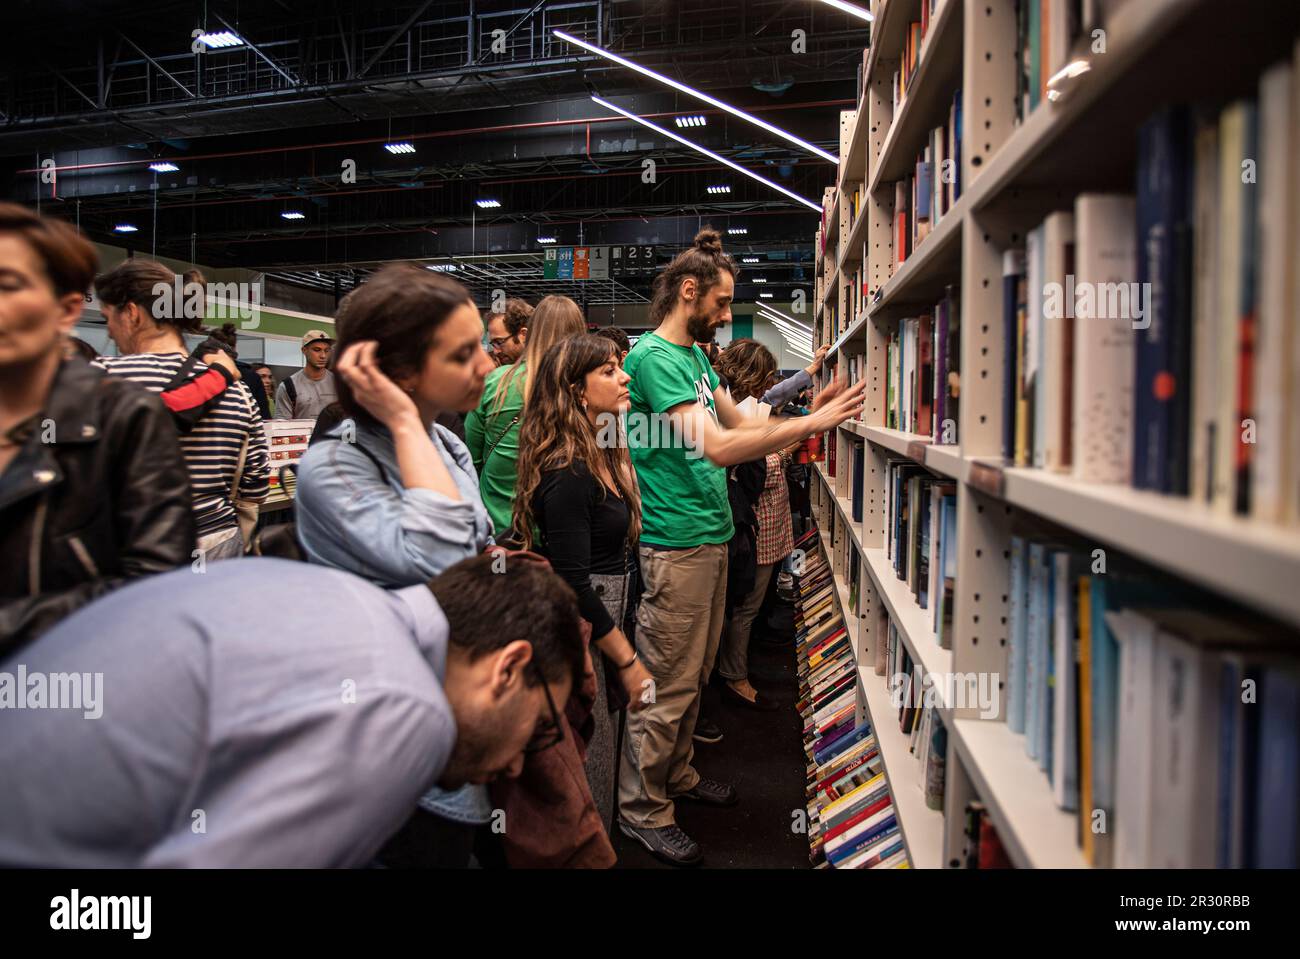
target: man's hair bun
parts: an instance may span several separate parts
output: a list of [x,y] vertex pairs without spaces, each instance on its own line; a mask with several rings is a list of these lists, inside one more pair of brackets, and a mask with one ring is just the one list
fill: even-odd
[[694,240],[694,247],[703,252],[716,255],[722,253],[722,239],[719,231],[710,228],[706,228],[699,231]]

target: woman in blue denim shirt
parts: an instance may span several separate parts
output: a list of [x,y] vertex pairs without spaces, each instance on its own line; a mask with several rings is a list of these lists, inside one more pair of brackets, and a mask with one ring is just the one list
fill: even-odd
[[[350,571],[387,589],[426,582],[458,561],[479,553],[493,543],[491,522],[479,496],[478,481],[466,446],[448,430],[433,423],[441,412],[476,408],[493,363],[482,348],[482,321],[466,289],[452,279],[414,266],[384,268],[342,303],[337,319],[337,365],[339,402],[348,416],[305,453],[298,472],[297,531],[308,561]],[[380,857],[393,865],[467,865],[476,827],[492,817],[485,786],[468,786],[451,793],[434,788],[420,800],[420,809]]]

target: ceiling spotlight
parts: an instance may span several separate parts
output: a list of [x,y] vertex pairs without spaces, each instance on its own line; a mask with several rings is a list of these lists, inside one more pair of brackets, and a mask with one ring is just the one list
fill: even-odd
[[404,141],[385,144],[384,148],[392,154],[411,154],[415,152],[415,147],[409,142]]
[[759,294],[760,298],[765,299],[769,299],[773,298],[774,294],[765,292]]
[[178,171],[179,167],[175,164],[167,161],[157,161],[149,164],[149,169],[155,172],[161,173]]
[[707,125],[707,119],[702,115],[693,115],[675,118],[676,125],[680,128],[695,127],[702,127]]
[[706,187],[709,194],[730,194],[732,190],[731,186],[727,185],[715,185]]
[[437,264],[426,264],[426,269],[439,272],[455,272],[458,268],[456,264],[452,263],[441,263]]
[[782,129],[700,91],[575,37],[555,28],[552,34],[558,38],[664,84],[746,121],[788,141],[806,151],[814,154],[831,163],[838,164],[840,158],[805,141]]
[[743,256],[742,259],[742,263],[749,264],[755,264],[760,262],[760,258],[753,256]]
[[729,228],[727,231],[729,235],[747,235],[748,231],[747,228],[739,227],[741,228]]
[[874,21],[874,15],[867,10],[841,0],[820,0],[825,3],[839,10],[868,21]]
[[133,233],[138,231],[137,227],[131,224],[124,223],[122,224],[118,224],[114,227],[114,231],[120,233]]
[[304,213],[297,211],[285,211],[280,214],[283,219],[290,220],[301,220],[306,218]]
[[556,238],[553,236],[541,236],[536,239],[539,244],[552,244],[556,242]]
[[480,208],[487,209],[493,209],[502,207],[500,201],[493,199],[480,199],[476,201],[476,205]]
[[229,48],[243,45],[244,41],[238,36],[232,32],[228,31],[209,33],[195,30],[191,36],[210,49],[218,49]]
[[766,283],[767,279],[763,277],[755,277],[751,279],[751,282],[756,283]]

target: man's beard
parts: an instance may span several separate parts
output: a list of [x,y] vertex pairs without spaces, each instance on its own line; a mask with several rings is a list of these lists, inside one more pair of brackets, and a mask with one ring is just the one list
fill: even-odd
[[715,332],[709,321],[708,313],[698,308],[687,318],[687,332],[695,342],[703,344],[714,342]]

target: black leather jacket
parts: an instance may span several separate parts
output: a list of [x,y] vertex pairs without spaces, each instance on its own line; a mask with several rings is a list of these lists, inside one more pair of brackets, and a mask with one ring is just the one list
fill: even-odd
[[8,655],[80,607],[132,578],[168,570],[191,561],[195,540],[189,479],[169,413],[156,396],[126,379],[107,376],[78,358],[62,363],[36,428],[0,477],[0,658]]

